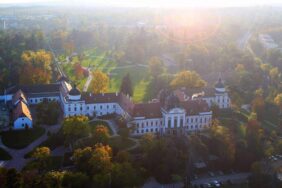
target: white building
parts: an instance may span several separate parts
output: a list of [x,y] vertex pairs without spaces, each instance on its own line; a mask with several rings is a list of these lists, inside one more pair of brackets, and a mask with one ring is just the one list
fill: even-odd
[[7,102],[12,101],[13,106],[18,106],[20,103],[22,108],[21,114],[23,118],[16,121],[14,127],[19,128],[26,125],[32,128],[32,119],[29,111],[26,110],[28,104],[33,105],[40,103],[44,100],[51,101],[55,100],[59,102],[64,113],[65,117],[78,115],[95,116],[101,116],[109,114],[117,114],[122,116],[128,120],[128,127],[134,126],[133,135],[141,135],[147,133],[171,134],[186,133],[193,131],[200,131],[211,126],[212,114],[210,108],[212,104],[216,104],[221,108],[230,108],[230,99],[220,78],[214,88],[208,90],[204,90],[195,94],[195,92],[189,95],[187,90],[179,90],[171,92],[165,91],[152,103],[134,104],[129,96],[119,93],[91,94],[93,93],[81,93],[77,88],[70,85],[66,77],[61,77],[57,83],[26,86],[15,86],[6,90],[4,95],[0,97]]
[[30,112],[27,106],[23,101],[19,101],[16,106],[14,110],[13,111],[13,121],[14,121],[13,125],[13,129],[17,130],[29,128],[32,128],[32,117]]
[[135,135],[141,135],[147,133],[172,134],[183,134],[188,133],[192,131],[200,131],[207,128],[211,126],[212,118],[212,113],[208,105],[205,101],[201,99],[195,100],[189,100],[181,102],[175,94],[171,93],[167,96],[165,96],[165,101],[159,100],[161,101],[153,103],[135,104],[132,116],[132,121],[128,124],[134,127],[132,134]]

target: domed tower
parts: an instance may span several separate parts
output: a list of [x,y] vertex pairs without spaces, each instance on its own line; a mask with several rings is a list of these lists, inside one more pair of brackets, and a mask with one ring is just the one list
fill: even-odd
[[76,88],[76,85],[74,85],[74,87],[69,91],[68,96],[69,100],[75,100],[73,101],[77,100],[80,100],[81,98],[81,91],[80,93],[79,89]]
[[222,80],[221,77],[220,77],[215,85],[215,88],[216,92],[221,93],[225,93],[226,92],[225,85],[224,85]]
[[173,93],[171,94],[167,97],[166,96],[165,103],[165,109],[168,110],[173,109],[171,108],[176,108],[180,106],[180,102],[177,96],[176,97]]

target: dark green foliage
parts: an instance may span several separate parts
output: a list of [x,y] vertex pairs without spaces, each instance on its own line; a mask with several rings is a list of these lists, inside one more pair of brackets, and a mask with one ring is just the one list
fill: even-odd
[[16,131],[10,131],[2,132],[1,135],[3,143],[7,146],[16,149],[21,149],[27,146],[32,142],[44,134],[45,130],[43,128],[39,127],[34,127],[34,128],[26,130]]
[[123,77],[122,82],[120,88],[120,92],[124,93],[125,95],[129,95],[131,98],[133,95],[133,88],[131,80],[129,73],[127,75]]
[[53,125],[57,123],[60,113],[60,106],[57,101],[53,101],[47,102],[49,101],[44,101],[42,102],[36,106],[36,115],[38,123],[41,124]]
[[13,158],[9,155],[9,153],[8,152],[1,148],[0,149],[0,160],[9,160]]

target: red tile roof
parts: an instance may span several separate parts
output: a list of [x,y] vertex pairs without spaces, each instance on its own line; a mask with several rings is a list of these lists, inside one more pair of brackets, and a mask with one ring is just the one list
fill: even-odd
[[158,103],[145,103],[135,104],[134,106],[133,113],[133,117],[137,117],[154,118],[161,118],[162,116],[161,109],[161,105],[158,101]]
[[17,105],[15,109],[13,111],[13,119],[15,120],[21,117],[26,117],[30,119],[31,121],[32,119],[32,117],[30,112],[27,106],[24,102],[20,101]]

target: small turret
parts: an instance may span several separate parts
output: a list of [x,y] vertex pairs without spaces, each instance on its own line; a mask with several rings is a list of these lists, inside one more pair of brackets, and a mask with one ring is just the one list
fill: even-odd
[[70,90],[68,94],[69,100],[80,100],[81,98],[81,91],[80,93],[79,89],[76,88],[76,85],[74,85],[74,87]]
[[215,85],[215,89],[216,91],[221,93],[222,92],[226,92],[225,87],[225,85],[224,85],[222,80],[220,76],[216,84]]

